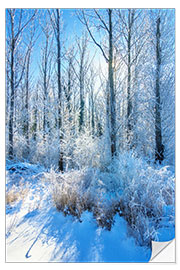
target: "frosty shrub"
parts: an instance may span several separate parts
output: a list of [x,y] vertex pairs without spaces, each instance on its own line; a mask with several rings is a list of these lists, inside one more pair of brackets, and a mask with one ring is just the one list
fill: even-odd
[[28,158],[27,147],[27,143],[25,137],[22,135],[16,135],[14,139],[14,151],[16,159],[20,161],[24,161],[23,160]]
[[[149,245],[152,240],[157,240],[157,230],[161,225],[161,221],[164,216],[164,210],[168,207],[174,206],[174,177],[172,172],[166,167],[151,166],[143,160],[136,157],[131,153],[122,154],[118,157],[105,169],[101,170],[97,168],[93,168],[69,171],[62,174],[52,171],[46,174],[52,185],[52,198],[57,209],[67,215],[72,215],[76,217],[80,220],[81,214],[85,211],[91,211],[98,225],[110,231],[114,223],[114,217],[117,213],[125,218],[129,225],[129,230],[136,238],[139,244],[144,245]],[[169,217],[173,215],[170,210]]]
[[114,187],[111,182],[111,176],[107,177],[108,174],[100,172],[99,170],[91,168],[93,169],[86,169],[70,171],[63,174],[59,174],[52,170],[50,173],[46,173],[45,178],[50,180],[52,192],[52,197],[55,207],[65,215],[71,215],[77,217],[80,221],[81,214],[85,211],[91,211],[98,225],[109,230],[110,230],[114,222],[113,218],[119,208],[118,203],[115,198]]
[[111,160],[111,156],[110,149],[108,146],[107,140],[106,136],[96,137],[92,137],[92,136],[89,131],[87,131],[83,133],[75,140],[75,145],[73,153],[74,158],[78,168],[80,169],[85,168],[98,168],[102,170],[108,166],[110,164]]
[[58,139],[56,138],[55,137],[53,141],[47,134],[45,137],[45,139],[43,139],[43,133],[42,136],[37,139],[36,142],[31,141],[30,148],[31,146],[31,152],[29,156],[29,159],[32,163],[37,164],[41,164],[47,168],[52,167],[50,166],[55,166],[57,167],[59,155],[58,157],[58,146],[57,148],[58,143]]
[[118,201],[109,198],[109,199],[104,196],[95,199],[97,200],[94,202],[92,210],[93,210],[93,215],[98,225],[99,226],[106,229],[110,231],[112,227],[114,224],[114,215],[115,217],[116,213],[120,213],[120,205]]
[[131,228],[133,233],[137,238],[140,244],[149,244],[151,240],[156,240],[157,235],[156,232],[158,228],[163,215],[163,210],[166,206],[170,205],[174,205],[174,198],[175,192],[174,183],[174,179],[173,175],[167,167],[154,168],[150,166],[146,163],[140,159],[135,158],[131,155],[128,155],[118,162],[120,162],[119,168],[120,168],[122,180],[124,188],[120,200],[121,210],[123,213],[123,215],[128,222]]
[[64,174],[58,174],[51,170],[50,174],[46,174],[52,184],[52,197],[55,205],[58,210],[64,213],[64,215],[71,215],[76,216],[79,220],[83,211],[90,210],[92,206],[93,200],[89,188],[90,183],[92,179],[92,171],[90,170],[84,171],[86,170],[68,172]]
[[6,191],[6,204],[10,205],[20,200],[23,200],[26,195],[28,192],[28,188],[26,187],[21,183],[18,187],[14,185],[10,189]]

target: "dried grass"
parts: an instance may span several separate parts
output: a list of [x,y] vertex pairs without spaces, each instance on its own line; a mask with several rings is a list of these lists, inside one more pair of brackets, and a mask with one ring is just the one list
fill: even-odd
[[18,188],[14,186],[12,186],[12,188],[8,191],[6,193],[6,204],[11,205],[13,203],[22,199],[23,200],[25,196],[28,192],[28,188],[26,187],[25,187],[22,183]]

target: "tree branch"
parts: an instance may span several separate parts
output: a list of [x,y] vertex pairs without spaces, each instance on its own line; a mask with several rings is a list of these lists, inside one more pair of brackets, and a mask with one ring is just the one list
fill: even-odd
[[29,20],[20,28],[14,38],[15,40],[16,41],[18,37],[23,30],[30,22],[35,16],[37,12],[37,11],[36,9],[34,13]]
[[97,47],[99,47],[99,48],[101,51],[107,63],[108,61],[109,63],[109,60],[104,51],[101,45],[97,42],[92,34],[88,24],[87,20],[85,16],[84,10],[82,10],[83,20],[80,16],[78,12],[77,14],[78,18],[79,19],[81,23],[85,25],[91,38]]
[[109,29],[105,23],[104,21],[96,10],[95,8],[94,11],[95,12],[99,19],[103,24],[104,25],[104,29],[106,29],[109,34]]

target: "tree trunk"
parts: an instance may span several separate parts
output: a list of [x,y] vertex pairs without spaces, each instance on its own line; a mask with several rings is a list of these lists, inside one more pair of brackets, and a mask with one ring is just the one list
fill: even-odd
[[80,90],[80,104],[79,121],[79,132],[81,132],[84,124],[84,59],[86,48],[86,43],[83,42],[83,41],[87,42],[84,40],[83,39],[82,44],[82,52],[80,58],[80,68],[79,72],[80,72],[79,76]]
[[[14,83],[14,60],[15,42],[14,37],[12,37],[11,52],[11,63],[10,67],[11,79],[10,86],[11,86],[10,103],[10,108],[9,125],[9,158],[12,159],[13,159],[14,154],[13,147],[13,127],[14,109],[14,92],[15,88]],[[12,36],[13,34],[14,25],[12,22]]]
[[131,85],[131,50],[131,35],[130,20],[131,22],[130,16],[130,12],[129,10],[128,19],[129,26],[128,37],[128,41],[127,39],[128,47],[128,69],[127,86],[127,137],[128,145],[130,142],[131,124],[130,117],[132,109],[131,99],[130,95]]
[[27,156],[29,153],[29,76],[30,60],[30,54],[31,54],[30,50],[28,55],[27,62],[27,66],[26,71],[25,84],[26,90],[25,107],[26,113],[25,120],[25,134],[27,146]]
[[83,81],[84,79],[82,73],[82,66],[80,69],[80,106],[79,121],[79,132],[83,131],[82,130],[83,125],[84,121],[84,104],[83,89],[84,87],[83,83],[84,85]]
[[43,91],[44,89],[43,97],[43,101],[44,105],[43,110],[43,138],[45,143],[46,130],[47,124],[46,113],[47,115],[47,73],[48,57],[48,37],[46,37],[46,43],[44,55],[44,63],[43,74],[44,72],[43,77]]
[[34,116],[33,131],[33,138],[35,142],[37,138],[37,107],[35,107],[34,112]]
[[160,102],[161,104],[160,95],[160,70],[161,60],[160,41],[160,16],[157,20],[156,37],[156,59],[157,63],[156,72],[156,88],[155,92],[156,96],[155,113],[155,143],[156,141],[155,148],[155,161],[159,161],[160,165],[161,164],[161,160],[162,162],[164,158],[163,154],[164,152],[164,146],[162,143],[162,139],[161,120],[161,107]]
[[62,124],[61,107],[61,95],[62,91],[61,82],[61,53],[60,36],[60,16],[59,11],[60,10],[56,9],[57,17],[57,34],[56,38],[57,42],[57,70],[58,90],[58,120],[59,138],[60,148],[59,165],[59,170],[62,171],[63,171],[63,152],[61,148],[63,136],[62,131]]
[[109,53],[108,70],[109,80],[110,98],[110,115],[111,131],[110,135],[111,141],[111,152],[112,158],[116,153],[116,110],[115,105],[116,107],[115,100],[114,84],[113,75],[113,45],[112,26],[112,10],[110,9],[108,10],[109,18]]
[[128,36],[127,40],[128,54],[128,68],[127,85],[127,140],[129,148],[131,149],[132,145],[131,146],[132,140],[132,128],[131,117],[132,109],[131,92],[131,41],[132,27],[134,20],[134,10],[129,9],[128,12]]
[[92,132],[92,136],[94,136],[95,123],[94,116],[94,100],[93,93],[93,89],[91,89],[92,93],[91,91],[91,120]]
[[67,103],[69,114],[69,122],[73,121],[72,120],[71,113],[71,105],[70,101],[71,97],[71,74],[72,70],[71,65],[72,67],[72,63],[71,58],[69,63],[68,78],[68,84],[66,96],[67,100],[68,105]]

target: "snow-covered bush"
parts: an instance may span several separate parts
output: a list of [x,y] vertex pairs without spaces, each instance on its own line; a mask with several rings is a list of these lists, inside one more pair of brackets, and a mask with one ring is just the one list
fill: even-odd
[[[17,173],[18,167],[19,166],[9,166],[9,171],[6,172],[6,197],[6,204],[11,206],[14,204],[15,204],[21,200],[23,200],[27,194],[29,189],[28,184],[27,184],[24,182],[22,177]],[[21,168],[20,168],[21,170],[23,169]],[[13,174],[15,175],[12,175]]]
[[97,137],[93,137],[87,129],[86,131],[81,134],[76,138],[75,143],[73,154],[75,163],[76,163],[78,168],[80,169],[85,168],[99,168],[102,170],[108,166],[110,164],[111,160],[111,156],[110,149],[108,146],[107,140],[106,136]]
[[12,186],[12,188],[6,192],[6,204],[9,204],[10,205],[21,200],[23,200],[28,192],[28,188],[23,186],[21,186],[18,188],[14,186]]
[[17,133],[15,137],[14,135],[14,156],[15,156],[17,160],[22,161],[23,161],[28,158],[27,146],[27,142],[25,136],[21,135],[17,135]]
[[91,211],[98,225],[109,230],[110,230],[114,222],[113,218],[116,213],[118,209],[117,202],[115,198],[114,189],[113,185],[110,184],[110,180],[111,176],[107,177],[108,174],[102,173],[98,169],[90,169],[75,170],[61,174],[57,173],[52,170],[48,173],[45,174],[45,178],[49,180],[51,184],[52,193],[52,197],[55,207],[65,215],[71,215],[77,217],[80,221],[81,214],[85,211]]
[[168,167],[153,168],[146,163],[139,159],[133,157],[125,159],[129,161],[125,164],[123,159],[120,165],[122,178],[124,189],[120,200],[121,210],[123,213],[123,215],[133,230],[133,234],[136,235],[140,244],[149,244],[151,240],[156,240],[157,235],[156,232],[160,225],[160,222],[163,215],[163,211],[164,207],[170,205],[174,205],[175,187],[174,181],[174,177],[170,170],[168,170]]
[[78,217],[79,219],[83,211],[90,210],[93,202],[92,194],[90,193],[89,186],[91,182],[93,170],[89,170],[73,171],[62,174],[57,173],[51,170],[51,172],[46,174],[46,178],[50,179],[52,190],[52,195],[53,201],[57,209],[62,212],[66,215],[72,215]]
[[47,168],[49,168],[55,166],[57,167],[58,166],[59,152],[59,142],[57,136],[52,140],[50,136],[48,135],[45,136],[45,138],[43,138],[43,133],[42,136],[37,139],[35,143],[33,140],[32,140],[30,144],[31,150],[29,156],[29,161],[36,164],[41,164]]
[[123,153],[113,161],[104,171],[97,168],[74,170],[62,174],[52,171],[46,174],[52,185],[52,198],[57,209],[67,215],[71,215],[75,216],[80,220],[82,213],[87,210],[92,212],[97,224],[102,227],[110,230],[114,223],[114,217],[117,213],[126,219],[129,225],[129,231],[136,237],[138,242],[142,245],[146,244],[149,245],[152,240],[158,240],[158,230],[162,225],[162,219],[170,220],[173,225],[174,219],[174,198],[175,194],[174,174],[166,167],[151,165],[141,159],[136,157],[133,153]]

